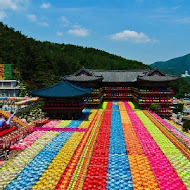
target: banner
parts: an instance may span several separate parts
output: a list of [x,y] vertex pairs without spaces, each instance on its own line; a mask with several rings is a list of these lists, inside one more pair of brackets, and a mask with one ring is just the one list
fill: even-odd
[[2,64],[0,64],[0,80],[4,80],[4,65]]

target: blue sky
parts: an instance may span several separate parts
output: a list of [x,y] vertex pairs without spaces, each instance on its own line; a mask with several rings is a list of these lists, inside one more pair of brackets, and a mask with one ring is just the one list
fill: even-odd
[[141,61],[146,64],[150,64],[156,61],[163,61],[190,53],[190,1],[188,0],[0,0],[0,19],[3,23],[20,31],[27,36],[35,38],[36,40],[78,45],[86,47],[91,47],[102,50],[130,59]]

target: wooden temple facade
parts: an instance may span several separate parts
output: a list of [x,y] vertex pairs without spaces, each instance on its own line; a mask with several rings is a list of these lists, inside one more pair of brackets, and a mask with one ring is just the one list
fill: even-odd
[[93,89],[91,93],[85,97],[85,101],[86,107],[97,108],[101,104],[103,100],[128,100],[132,101],[136,104],[143,109],[149,109],[150,105],[154,103],[160,105],[160,110],[161,114],[167,117],[171,117],[171,113],[170,106],[173,104],[171,98],[173,96],[173,92],[170,88],[168,90],[169,82],[179,79],[180,78],[176,76],[168,75],[161,71],[157,68],[151,70],[147,69],[141,70],[97,70],[87,69],[83,68],[78,71],[72,75],[64,76],[64,79],[78,86],[89,88]]
[[173,95],[173,91],[168,88],[170,82],[180,78],[176,76],[168,75],[161,71],[157,68],[151,70],[147,69],[141,70],[97,70],[87,69],[83,68],[78,71],[72,75],[66,76],[63,77],[63,81],[53,86],[47,88],[41,89],[36,90],[31,92],[32,95],[40,97],[44,99],[45,103],[43,107],[43,111],[47,113],[50,118],[59,119],[78,119],[81,117],[82,111],[85,107],[94,108],[98,108],[104,99],[105,100],[110,101],[115,100],[132,101],[136,104],[143,109],[149,109],[151,104],[156,104],[160,105],[160,113],[167,117],[171,117],[171,112],[170,107],[173,103],[171,98]]
[[63,81],[53,86],[47,88],[35,90],[31,92],[32,95],[37,96],[43,98],[43,99],[45,103],[43,106],[42,110],[47,113],[47,116],[54,119],[80,119],[83,110],[85,106],[84,100],[84,96],[91,93],[91,89],[84,88],[76,86],[66,81]]

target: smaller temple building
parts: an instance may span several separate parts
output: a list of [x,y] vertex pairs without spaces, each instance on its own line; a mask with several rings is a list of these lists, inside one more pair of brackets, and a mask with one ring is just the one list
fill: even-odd
[[45,103],[43,106],[42,110],[47,113],[47,116],[54,119],[80,119],[83,110],[85,106],[84,101],[84,96],[91,93],[92,90],[90,89],[79,87],[68,82],[63,80],[63,81],[53,86],[46,88],[35,90],[31,92],[32,95],[37,96],[43,98],[43,99]]

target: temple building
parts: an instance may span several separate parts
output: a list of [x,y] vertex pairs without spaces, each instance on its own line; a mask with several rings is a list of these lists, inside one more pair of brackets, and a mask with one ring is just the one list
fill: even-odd
[[85,103],[87,107],[97,107],[101,104],[102,100],[125,100],[132,101],[137,104],[140,108],[145,109],[149,109],[150,105],[154,103],[160,105],[160,110],[161,114],[167,117],[171,117],[171,113],[170,106],[173,104],[171,98],[173,96],[173,92],[170,88],[168,90],[169,82],[179,79],[179,77],[175,76],[169,75],[161,71],[156,67],[151,70],[147,69],[139,70],[97,70],[87,69],[83,68],[73,74],[68,76],[64,76],[64,79],[78,86],[89,88],[93,88],[92,93],[85,97]]
[[76,86],[66,81],[63,81],[53,86],[46,88],[35,90],[31,92],[32,95],[37,96],[43,99],[45,103],[43,106],[42,110],[47,113],[47,116],[54,119],[63,119],[61,118],[68,119],[80,119],[83,110],[85,106],[84,101],[84,96],[91,93],[91,89],[84,88]]
[[35,90],[31,92],[32,95],[40,97],[44,99],[45,103],[43,107],[43,111],[47,113],[50,118],[58,119],[62,118],[67,119],[79,119],[82,113],[82,111],[85,107],[94,108],[98,108],[103,100],[111,101],[113,100],[132,101],[136,104],[142,109],[149,109],[152,104],[156,104],[160,105],[160,113],[166,117],[171,117],[171,110],[170,108],[173,104],[172,99],[173,93],[172,89],[168,88],[170,82],[178,79],[181,77],[169,75],[161,71],[157,67],[151,70],[147,69],[139,70],[97,70],[87,69],[83,68],[71,75],[67,76],[63,76],[63,81],[53,86],[47,88]]

